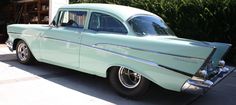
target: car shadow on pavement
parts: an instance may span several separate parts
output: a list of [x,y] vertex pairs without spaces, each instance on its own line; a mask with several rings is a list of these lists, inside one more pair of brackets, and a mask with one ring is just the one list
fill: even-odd
[[43,63],[37,63],[33,65],[26,65],[20,64],[18,63],[14,54],[7,54],[3,55],[0,55],[0,62],[2,62],[32,74],[38,76],[47,80],[63,86],[88,95],[104,100],[108,101],[115,104],[122,105],[127,105],[125,104],[134,105],[144,105],[142,104],[149,105],[182,105],[186,105],[192,103],[199,96],[186,94],[171,91],[163,89],[156,85],[152,84],[149,90],[145,96],[141,99],[137,100],[133,100],[121,97],[122,96],[117,95],[110,85],[107,79],[92,75],[91,75],[73,70],[67,69],[65,68],[52,65]]

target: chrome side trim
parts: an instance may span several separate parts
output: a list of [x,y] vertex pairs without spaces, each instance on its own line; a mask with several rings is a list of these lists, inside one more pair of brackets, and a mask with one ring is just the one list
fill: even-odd
[[173,71],[187,76],[192,77],[194,75],[189,73],[188,73],[175,69],[162,65],[159,65],[160,67]]
[[159,66],[157,63],[150,61],[140,58],[128,55],[120,53],[105,49],[97,47],[84,44],[81,44],[81,45],[94,48],[100,50],[101,50],[112,53],[121,57],[130,59],[131,60],[132,60],[142,63],[152,66],[156,67],[160,67]]
[[61,39],[50,37],[42,36],[42,38],[52,39],[55,40],[59,41],[72,43],[76,44],[80,44],[82,43],[76,42],[75,42],[67,40]]
[[186,58],[193,59],[206,60],[202,58],[188,56],[180,55],[172,54],[163,52],[150,50],[137,48],[127,46],[114,44],[108,43],[97,43],[94,45],[98,46],[96,45],[103,45],[101,44],[106,45],[111,45],[116,46],[123,47],[135,50],[143,51],[147,51],[148,52],[160,54],[172,56],[181,57]]
[[142,63],[155,67],[159,67],[172,71],[177,72],[177,73],[191,77],[194,75],[189,73],[183,72],[180,70],[174,69],[167,66],[161,65],[157,63],[150,61],[140,58],[128,55],[127,55],[120,53],[105,49],[97,47],[86,45],[82,44],[82,45],[95,48],[96,49],[97,49],[109,52],[117,55],[124,58],[128,58],[128,59]]
[[15,32],[9,32],[7,33],[17,34],[21,34],[23,33]]
[[150,61],[135,57],[127,55],[120,53],[105,49],[97,47],[93,45],[92,46],[90,45],[85,44],[71,41],[61,39],[49,37],[43,37],[45,38],[61,41],[68,42],[81,45],[97,49],[101,50],[115,54],[124,58],[128,58],[128,59],[136,61],[142,63],[150,65],[156,67],[158,67],[158,64],[155,63]]
[[167,66],[161,65],[160,65],[157,63],[151,61],[136,57],[124,54],[117,52],[102,48],[97,47],[96,44],[92,45],[89,45],[81,43],[70,41],[62,39],[60,39],[49,37],[43,37],[45,38],[61,41],[68,42],[81,45],[84,46],[85,46],[99,50],[105,51],[116,55],[124,58],[132,60],[138,62],[149,65],[155,67],[159,67],[172,71],[176,72],[183,75],[190,76],[190,77],[194,75],[192,74],[188,74],[190,73],[183,72],[180,70],[174,69]]

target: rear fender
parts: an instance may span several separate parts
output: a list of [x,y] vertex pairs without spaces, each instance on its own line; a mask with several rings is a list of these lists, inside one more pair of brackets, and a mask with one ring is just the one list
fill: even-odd
[[212,61],[213,66],[217,66],[219,61],[221,60],[230,48],[232,45],[230,44],[215,42],[208,42],[209,45],[216,48],[216,50],[211,59],[213,62]]

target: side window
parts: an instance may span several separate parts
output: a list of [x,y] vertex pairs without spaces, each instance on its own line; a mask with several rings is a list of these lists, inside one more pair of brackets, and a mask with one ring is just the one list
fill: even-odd
[[115,33],[126,34],[128,33],[125,27],[120,21],[113,17],[105,14],[93,12],[91,15],[89,25],[88,29],[89,28],[90,30],[99,31],[110,32]]
[[58,25],[60,27],[65,27],[80,28],[84,28],[85,23],[87,14],[87,12],[83,11],[61,11],[60,15],[60,19]]

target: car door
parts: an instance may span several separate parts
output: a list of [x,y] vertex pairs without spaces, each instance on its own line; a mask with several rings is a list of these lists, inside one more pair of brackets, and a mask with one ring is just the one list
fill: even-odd
[[101,76],[104,76],[106,70],[108,66],[112,66],[109,64],[115,61],[119,61],[107,50],[123,50],[116,46],[111,46],[109,45],[121,43],[125,40],[127,39],[127,35],[128,31],[123,22],[125,22],[119,20],[113,16],[105,13],[99,12],[91,12],[90,18],[89,20],[88,29],[83,32],[82,33],[83,37],[82,37],[80,53],[80,68],[85,72]]
[[74,69],[79,68],[79,53],[80,47],[81,33],[84,29],[87,13],[86,11],[77,11],[73,10],[71,11],[65,10],[61,10],[58,15],[58,19],[56,19],[55,26],[52,27],[45,32],[41,41],[40,47],[41,57],[44,62],[50,63]]

